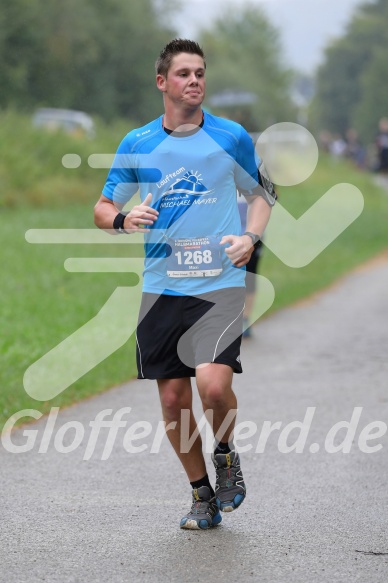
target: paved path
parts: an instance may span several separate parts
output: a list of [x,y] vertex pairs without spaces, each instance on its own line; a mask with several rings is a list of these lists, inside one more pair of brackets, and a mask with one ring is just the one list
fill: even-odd
[[[152,382],[131,382],[59,413],[46,454],[38,453],[47,419],[24,429],[37,430],[36,443],[29,453],[11,454],[0,447],[1,479],[0,582],[14,583],[179,582],[258,581],[262,583],[387,582],[388,578],[387,501],[388,435],[363,444],[384,446],[377,453],[363,453],[357,445],[362,428],[374,421],[388,422],[388,292],[388,262],[380,261],[350,275],[323,294],[260,321],[254,329],[254,338],[244,342],[243,359],[245,374],[237,377],[234,385],[240,399],[239,422],[250,421],[252,432],[257,425],[257,433],[239,443],[253,447],[243,455],[243,467],[248,487],[248,498],[237,512],[225,515],[221,526],[208,532],[183,531],[178,528],[179,519],[189,508],[190,493],[184,475],[168,444],[163,442],[159,453],[150,453],[160,415],[156,392]],[[91,422],[102,409],[117,411],[124,406],[133,408],[122,416],[127,428],[120,428],[109,459],[101,462],[108,429],[102,429],[92,456],[85,462]],[[350,420],[355,408],[361,414],[349,453],[326,453],[324,445],[326,434],[335,423]],[[302,454],[279,452],[279,434],[289,422],[303,421],[307,411],[315,412]],[[148,421],[152,430],[150,436],[131,445],[149,444],[144,453],[128,453],[123,446],[123,434],[137,421]],[[70,445],[76,434],[64,424],[76,421],[85,428],[85,438],[72,453],[58,453],[52,443]],[[271,433],[262,453],[256,453],[260,433],[267,421],[283,423]],[[291,446],[301,434],[296,428],[287,438],[281,447]],[[20,429],[12,438],[16,446],[27,442]],[[333,443],[338,446],[346,434],[343,428]],[[311,454],[310,444],[319,444],[320,450]]]

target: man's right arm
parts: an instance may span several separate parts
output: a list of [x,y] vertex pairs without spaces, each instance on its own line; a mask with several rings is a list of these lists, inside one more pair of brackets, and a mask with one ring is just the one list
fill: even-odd
[[[123,223],[123,228],[127,233],[142,232],[148,232],[142,225],[151,225],[156,221],[159,214],[157,210],[149,206],[152,200],[152,195],[150,192],[142,203],[133,207],[130,212],[126,214]],[[94,224],[101,229],[108,231],[112,234],[118,233],[114,227],[114,223],[115,219],[120,212],[111,199],[101,195],[101,196],[94,208]]]

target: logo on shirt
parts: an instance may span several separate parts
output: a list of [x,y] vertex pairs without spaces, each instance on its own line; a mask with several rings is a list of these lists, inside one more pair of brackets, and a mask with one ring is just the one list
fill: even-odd
[[136,136],[136,137],[140,137],[149,133],[150,133],[151,130],[149,129],[141,133],[137,133]]
[[201,196],[213,193],[215,189],[208,190],[202,182],[201,174],[197,172],[192,171],[188,171],[182,178],[178,178],[168,189],[163,195],[163,197],[179,194],[188,197],[193,195],[197,196]]

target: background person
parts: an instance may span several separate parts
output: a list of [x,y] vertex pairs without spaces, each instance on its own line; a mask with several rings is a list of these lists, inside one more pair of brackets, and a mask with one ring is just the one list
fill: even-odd
[[381,174],[388,175],[388,118],[384,117],[379,120],[379,129],[378,133],[376,137],[376,144],[378,160],[378,165],[377,169]]
[[[254,306],[257,289],[257,283],[256,278],[250,277],[246,277],[246,293],[245,306],[243,314],[243,337],[250,338],[252,334],[250,326],[250,319]],[[254,249],[248,262],[246,265],[246,271],[254,274],[258,273],[259,262],[262,255],[263,248],[262,241],[258,240],[254,245]],[[237,192],[237,200],[241,223],[241,231],[242,233],[246,231],[246,225],[248,205],[244,196]]]

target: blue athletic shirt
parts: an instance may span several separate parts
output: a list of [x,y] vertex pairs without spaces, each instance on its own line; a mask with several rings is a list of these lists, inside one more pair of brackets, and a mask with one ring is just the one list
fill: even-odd
[[[181,245],[183,240],[199,239],[206,241],[210,237],[216,248],[223,235],[241,235],[241,226],[236,197],[236,188],[246,195],[251,195],[258,184],[258,160],[251,138],[240,124],[204,112],[204,124],[198,131],[185,136],[169,135],[163,130],[162,116],[141,128],[131,131],[120,144],[102,192],[115,203],[124,204],[140,189],[140,197],[143,202],[149,192],[153,193],[151,206],[159,211],[159,216],[145,237],[145,257],[143,291],[153,293],[171,295],[195,295],[224,288],[245,286],[245,268],[235,268],[225,252],[225,246],[218,247],[222,271],[218,275],[207,277],[172,277],[168,275],[170,258],[175,257],[182,263]],[[202,260],[207,261],[210,252],[194,255],[186,250],[195,249],[195,246],[186,248],[184,261],[189,263],[188,269],[202,269],[205,265],[198,265]],[[177,241],[178,247],[171,247],[171,241]]]

